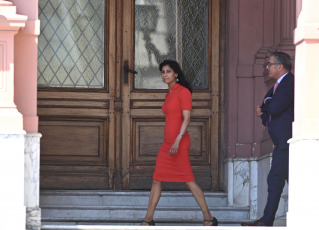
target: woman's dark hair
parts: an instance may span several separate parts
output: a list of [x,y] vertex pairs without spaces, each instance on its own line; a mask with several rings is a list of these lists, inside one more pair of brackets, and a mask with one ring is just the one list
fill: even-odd
[[172,69],[174,70],[174,72],[178,74],[177,79],[178,79],[177,83],[183,86],[189,90],[192,94],[192,89],[183,72],[178,62],[171,60],[164,60],[159,66],[159,70],[162,71],[162,68],[167,65]]

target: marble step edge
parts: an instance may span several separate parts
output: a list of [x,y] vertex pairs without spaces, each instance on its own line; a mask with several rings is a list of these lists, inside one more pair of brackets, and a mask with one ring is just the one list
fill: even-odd
[[[58,209],[63,210],[67,209],[72,210],[144,210],[148,208],[145,206],[135,206],[137,205],[131,206],[122,206],[124,205],[118,206],[91,206],[71,205],[43,205],[39,208],[48,210],[49,209]],[[172,211],[177,210],[175,211],[186,210],[200,210],[200,207],[188,206],[171,207],[165,206],[161,206],[156,208],[158,209],[156,210],[168,210]],[[232,211],[246,211],[248,212],[250,210],[249,207],[237,207],[225,206],[217,206],[211,208],[215,210]]]
[[[94,195],[74,195],[40,195],[40,206],[47,205],[66,205],[64,204],[73,205],[114,205],[112,206],[119,205],[148,205],[149,195],[145,196],[124,195],[118,196],[110,195]],[[174,196],[167,195],[162,196],[159,202],[159,206],[171,206],[172,204],[176,206],[183,206],[184,202],[189,206],[197,206],[197,203],[195,199],[192,195],[193,194],[189,194],[184,196],[180,195]],[[209,195],[204,197],[208,205],[225,206],[227,207],[228,201],[226,196],[211,196]]]
[[[103,225],[139,225],[143,220],[143,218],[129,219],[117,219],[113,218],[109,220],[103,219],[94,219],[87,220],[89,219],[72,218],[74,219],[68,218],[61,218],[53,219],[45,218],[41,220],[41,224],[44,225],[92,225],[96,226]],[[174,218],[170,219],[154,218],[156,225],[192,225],[200,225],[203,223],[203,219],[184,219]],[[218,218],[219,225],[232,225],[239,224],[243,222],[252,222],[248,219],[237,219],[231,218],[233,219]]]
[[[42,224],[41,226],[41,230],[140,230],[142,229],[140,225],[138,224],[131,225],[121,224],[113,223],[115,224],[95,225],[59,225],[61,224],[52,225]],[[168,224],[162,223],[164,224],[156,224],[156,226],[143,226],[143,229],[148,230],[152,229],[165,230],[202,230],[203,228],[202,224]],[[231,227],[235,227],[234,226],[238,227],[240,226],[239,222],[234,224],[221,224],[217,227],[212,227],[215,229],[221,229],[228,230],[230,226]],[[209,228],[207,225],[207,229]]]
[[[149,197],[150,191],[129,191],[131,190],[123,191],[118,191],[108,190],[104,191],[100,190],[44,190],[40,191],[40,196],[52,196],[50,195],[59,196],[104,196],[102,195],[109,196],[145,196]],[[191,192],[189,191],[162,191],[161,197],[184,197],[193,196]],[[227,193],[223,192],[210,192],[204,191],[204,195],[208,197],[227,197]]]
[[[133,226],[140,225],[141,220],[130,221],[124,220],[104,221],[97,220],[93,221],[82,221],[84,222],[78,221],[74,222],[70,221],[41,221],[41,229],[53,230],[60,229],[74,229],[78,230],[79,229],[84,230],[84,229],[88,230],[107,229],[112,228],[112,230],[120,228],[123,226],[123,230],[127,230],[126,226]],[[168,230],[170,226],[177,226],[176,230],[177,229],[181,229],[186,230],[181,226],[199,226],[195,228],[202,229],[202,220],[188,220],[190,221],[184,220],[180,221],[180,219],[156,219],[156,226],[168,226]],[[218,219],[219,223],[219,226],[240,226],[240,222],[249,222],[252,220],[246,219],[242,219],[238,220],[234,219]],[[282,219],[276,219],[274,225],[274,226],[279,227],[286,227],[286,223],[280,223],[277,221]],[[140,226],[136,229],[140,230]]]
[[[62,226],[58,225],[43,225],[41,226],[41,230],[141,230],[141,228],[140,224],[130,225],[126,225],[118,224],[114,223],[114,224],[105,225],[101,225],[97,227],[94,225],[76,225],[70,226],[66,225]],[[143,229],[148,230],[152,229],[165,230],[202,230],[202,225],[200,224],[174,225],[176,224],[159,224],[154,227],[155,226],[143,226]],[[235,224],[222,224],[218,226],[218,230],[219,229],[229,230],[229,227],[240,227],[239,223]],[[213,228],[216,229],[216,227]]]
[[[58,223],[60,224],[58,225],[92,225],[97,226],[105,224],[107,225],[114,224],[128,224],[132,225],[136,224],[140,224],[142,220],[142,218],[131,219],[127,219],[113,218],[108,221],[108,220],[100,218],[97,218],[88,220],[84,218],[83,219],[79,218],[74,219],[58,218],[53,220],[47,219],[49,218],[45,218],[41,220],[42,225],[54,225]],[[188,224],[202,224],[203,220],[202,218],[200,219],[187,219],[173,218],[169,219],[165,218],[154,218],[155,223],[158,224],[179,224],[183,223]],[[242,222],[249,222],[252,220],[246,219],[228,219],[218,218],[218,222],[221,224],[238,224]]]
[[[80,199],[82,200],[70,199],[65,198],[63,199],[54,199],[40,200],[40,207],[48,207],[53,206],[57,207],[62,206],[104,206],[102,207],[109,206],[127,206],[148,207],[148,199],[137,199],[139,198],[131,199],[86,199],[88,200]],[[177,207],[198,207],[197,201],[193,198],[182,198],[182,200],[178,198],[172,198],[168,199],[161,199],[158,204],[158,207],[174,206]],[[206,198],[206,202],[208,206],[217,207],[228,207],[227,201],[218,199]]]

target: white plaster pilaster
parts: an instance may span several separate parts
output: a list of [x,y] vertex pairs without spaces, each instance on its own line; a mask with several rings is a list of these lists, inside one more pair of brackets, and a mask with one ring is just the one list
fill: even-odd
[[314,221],[300,221],[301,217],[311,220],[316,220],[318,217],[318,212],[316,212],[316,207],[318,207],[319,201],[319,195],[318,174],[318,170],[319,160],[318,156],[319,152],[319,136],[305,137],[294,138],[290,140],[290,157],[289,174],[290,178],[289,185],[289,194],[290,198],[289,209],[287,215],[287,223],[288,227],[308,229],[314,229]]
[[0,196],[0,202],[1,206],[0,211],[0,215],[1,219],[0,224],[0,229],[11,229],[20,230],[25,229],[25,216],[26,210],[24,204],[24,154],[23,156],[24,148],[24,131],[8,132],[9,131],[3,132],[0,129],[0,179],[1,183]]
[[290,177],[289,184],[289,193],[290,199],[287,223],[288,227],[308,229],[315,229],[318,214],[317,209],[319,202],[318,170],[319,160],[318,156],[319,152],[319,107],[316,105],[319,97],[319,70],[317,64],[319,57],[319,14],[317,13],[319,9],[319,0],[298,0],[298,11],[300,12],[297,19],[297,27],[295,30],[294,42],[296,46],[295,71],[295,119],[293,125],[293,138],[289,140],[290,146],[290,156],[289,173]]

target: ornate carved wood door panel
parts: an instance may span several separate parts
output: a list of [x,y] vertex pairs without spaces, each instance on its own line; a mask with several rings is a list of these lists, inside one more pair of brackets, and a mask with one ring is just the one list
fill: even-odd
[[111,9],[113,1],[95,0],[79,0],[61,1],[39,0],[39,17],[41,21],[41,33],[39,37],[38,60],[38,102],[39,130],[42,134],[41,145],[41,189],[113,189],[113,180],[117,138],[118,134],[115,127],[118,122],[118,113],[116,106],[117,93],[115,56],[116,51],[115,26],[114,9]]
[[[178,60],[193,86],[193,108],[190,128],[191,143],[190,157],[196,179],[202,188],[209,190],[218,188],[219,163],[218,148],[219,113],[218,109],[219,91],[219,0],[181,0],[131,0],[60,1],[39,0],[39,16],[41,20],[41,34],[39,38],[38,77],[38,101],[39,129],[43,136],[41,142],[41,189],[150,189],[157,152],[162,142],[165,119],[161,109],[167,90],[161,80],[158,64],[165,58]],[[185,189],[184,184],[172,183],[164,183],[164,189]],[[125,71],[124,62],[131,69],[136,69],[137,74]]]

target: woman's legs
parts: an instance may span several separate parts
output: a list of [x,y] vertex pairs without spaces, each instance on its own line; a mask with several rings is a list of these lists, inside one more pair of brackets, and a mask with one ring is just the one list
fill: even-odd
[[[150,222],[149,221],[153,220],[155,210],[161,196],[161,192],[162,182],[153,179],[152,187],[151,190],[149,200],[147,213],[144,219],[144,221]],[[148,224],[144,222],[140,225],[148,225]]]
[[[189,181],[191,182],[186,182],[186,184],[191,191],[202,211],[203,212],[204,220],[212,220],[213,218],[213,217],[210,212],[207,205],[203,192],[200,187],[199,187],[195,181]],[[211,225],[211,222],[207,221],[204,221],[204,225]]]

